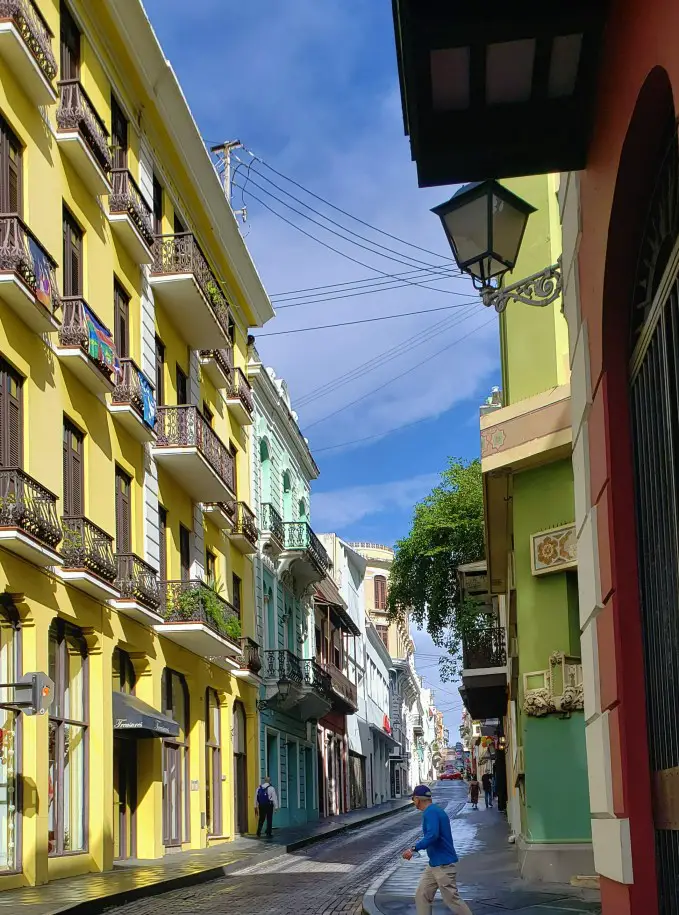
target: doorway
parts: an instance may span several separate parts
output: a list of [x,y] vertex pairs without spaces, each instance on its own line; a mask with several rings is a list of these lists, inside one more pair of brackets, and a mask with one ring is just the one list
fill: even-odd
[[182,788],[181,765],[181,747],[175,744],[164,743],[163,778],[163,842],[166,847],[177,847],[182,845]]
[[114,859],[121,860],[136,857],[136,815],[137,793],[137,741],[114,736],[113,755],[113,801]]
[[234,719],[233,740],[234,780],[234,795],[235,829],[239,834],[246,834],[248,830],[248,793],[247,770],[247,746],[246,717],[244,707],[240,701],[234,703],[233,721]]

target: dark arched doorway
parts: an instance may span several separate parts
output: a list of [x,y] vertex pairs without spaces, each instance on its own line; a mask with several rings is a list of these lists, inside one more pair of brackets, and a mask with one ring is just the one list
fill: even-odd
[[233,719],[233,761],[234,783],[234,819],[236,832],[243,834],[248,832],[248,793],[247,770],[247,736],[245,708],[238,699],[234,704]]

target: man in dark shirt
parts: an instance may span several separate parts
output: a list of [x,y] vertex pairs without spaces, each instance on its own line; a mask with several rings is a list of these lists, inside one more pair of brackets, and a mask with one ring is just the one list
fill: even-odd
[[492,776],[486,771],[482,776],[482,784],[485,795],[485,804],[487,809],[493,807],[493,787]]
[[471,910],[459,895],[457,888],[456,873],[456,866],[458,859],[454,846],[449,818],[442,808],[432,803],[431,790],[425,785],[419,785],[414,789],[412,800],[417,809],[423,812],[422,824],[424,836],[412,847],[403,852],[402,857],[410,861],[415,853],[426,849],[429,860],[416,891],[416,915],[432,915],[432,906],[437,890],[440,890],[442,899],[449,909],[457,915],[472,915]]

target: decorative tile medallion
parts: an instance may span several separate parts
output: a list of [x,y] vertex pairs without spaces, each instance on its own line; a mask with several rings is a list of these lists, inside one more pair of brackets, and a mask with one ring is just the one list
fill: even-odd
[[540,575],[555,572],[560,572],[577,566],[577,543],[575,525],[571,523],[557,528],[531,535],[531,570],[533,575]]
[[492,427],[486,430],[481,430],[481,452],[482,456],[486,456],[500,450],[505,442],[506,434],[502,427]]

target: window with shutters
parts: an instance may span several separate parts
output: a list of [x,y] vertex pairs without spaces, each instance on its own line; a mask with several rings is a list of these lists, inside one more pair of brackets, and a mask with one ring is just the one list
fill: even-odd
[[214,586],[216,579],[216,556],[211,550],[206,550],[205,561],[206,580],[210,585]]
[[234,573],[232,575],[232,602],[233,606],[237,611],[240,617],[241,609],[242,587],[242,582],[239,576]]
[[383,576],[374,576],[374,608],[377,610],[386,610],[386,578]]
[[174,218],[174,226],[173,224],[175,234],[181,234],[187,232],[183,221],[179,215],[175,211]]
[[122,554],[131,553],[131,477],[120,468],[116,466],[115,487],[116,509],[116,552]]
[[116,169],[127,169],[128,135],[128,122],[115,96],[111,96],[111,137],[113,160],[113,167]]
[[23,211],[22,202],[22,146],[4,119],[0,117],[0,214],[17,214],[21,216]]
[[204,418],[208,425],[212,428],[214,421],[214,415],[212,411],[204,400],[202,408],[202,413]]
[[189,530],[180,524],[179,531],[180,563],[181,571],[181,579],[185,581],[190,580],[191,566],[191,539]]
[[4,468],[18,468],[22,466],[23,458],[23,402],[22,391],[23,379],[5,361],[0,359],[0,465]]
[[177,363],[176,368],[176,379],[177,405],[188,404],[188,381],[187,376]]
[[74,218],[65,207],[63,213],[63,296],[82,296],[82,269],[83,235],[81,230]]
[[386,648],[389,649],[389,626],[384,626],[378,625],[376,627],[378,634],[382,640]]
[[165,388],[164,383],[165,347],[160,338],[156,336],[155,341],[155,381],[156,387],[155,392],[157,406],[165,404],[164,392]]
[[237,464],[237,460],[238,450],[236,445],[231,440],[229,443],[229,451],[233,459],[233,490],[237,495],[238,491]]
[[68,518],[79,518],[84,515],[84,435],[65,417],[63,427],[63,506],[64,516]]
[[159,575],[160,581],[167,581],[168,577],[167,548],[167,511],[163,506],[159,505],[158,510],[159,546]]
[[114,280],[114,340],[118,355],[122,358],[129,356],[129,304],[130,298],[117,280]]
[[60,9],[60,29],[61,71],[60,76],[61,80],[72,80],[79,79],[80,73],[80,49],[81,35],[71,13],[66,4],[62,2]]
[[158,235],[162,234],[163,199],[163,189],[161,184],[155,174],[153,176],[153,207],[154,233]]
[[228,319],[228,336],[231,343],[233,345],[235,344],[236,330],[235,320],[233,318],[229,310]]

